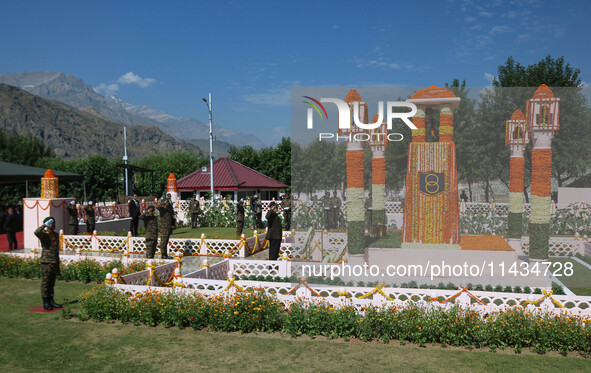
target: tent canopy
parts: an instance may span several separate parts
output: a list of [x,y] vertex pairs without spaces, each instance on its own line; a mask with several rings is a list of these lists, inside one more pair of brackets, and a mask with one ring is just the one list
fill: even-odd
[[[24,184],[28,182],[39,182],[44,175],[47,169],[16,164],[0,161],[0,185]],[[73,173],[53,170],[55,176],[61,181],[83,181],[83,175]]]

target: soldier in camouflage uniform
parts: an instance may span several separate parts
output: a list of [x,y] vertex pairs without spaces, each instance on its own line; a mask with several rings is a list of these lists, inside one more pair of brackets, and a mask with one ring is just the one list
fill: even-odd
[[146,258],[150,259],[154,258],[158,237],[158,219],[155,214],[155,210],[154,206],[149,206],[143,214],[138,217],[144,221],[145,233],[146,254]]
[[332,219],[332,228],[338,228],[339,226],[339,214],[341,206],[341,201],[339,197],[337,196],[337,192],[335,191],[334,190],[333,195],[333,196],[331,200],[332,207],[331,205]]
[[68,223],[70,227],[70,233],[76,236],[79,232],[78,225],[78,209],[77,209],[75,200],[72,200],[68,206],[66,208],[69,215],[69,218]]
[[168,253],[167,249],[169,238],[172,232],[173,227],[173,223],[174,217],[171,203],[169,199],[164,198],[157,207],[160,215],[159,232],[160,242],[159,246],[161,254],[162,254],[161,259],[172,259],[166,254]]
[[282,199],[281,206],[284,212],[285,228],[286,231],[290,231],[291,229],[292,204],[291,199],[289,194],[285,194]]
[[241,236],[244,226],[245,213],[244,204],[244,199],[240,199],[240,200],[237,205],[237,220],[236,218],[237,225],[236,236]]
[[43,301],[43,308],[48,311],[54,308],[61,308],[62,306],[54,301],[54,287],[56,279],[60,271],[59,266],[60,262],[59,253],[59,234],[54,231],[55,221],[54,217],[48,217],[43,220],[43,225],[36,229],[33,233],[39,238],[42,248],[41,261],[41,275],[42,273],[41,293]]
[[93,203],[94,202],[90,201],[89,202],[84,208],[85,214],[86,214],[86,218],[87,232],[92,234],[94,232],[95,228],[95,211],[93,207]]
[[197,228],[198,226],[198,220],[201,209],[200,206],[200,201],[196,198],[195,198],[190,202],[190,206],[189,211],[191,215],[191,220],[192,228]]

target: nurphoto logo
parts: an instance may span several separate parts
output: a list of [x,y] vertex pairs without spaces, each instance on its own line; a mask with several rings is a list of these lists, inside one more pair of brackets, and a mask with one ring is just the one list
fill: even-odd
[[[307,129],[313,129],[314,119],[314,111],[316,111],[322,120],[328,120],[328,115],[323,103],[332,103],[337,106],[338,114],[338,128],[341,130],[346,129],[350,129],[351,109],[348,103],[340,99],[334,98],[321,98],[318,100],[309,96],[301,96],[308,100],[302,101],[310,106],[307,110]],[[402,120],[412,131],[418,128],[409,120],[417,113],[417,108],[414,103],[399,101],[387,101],[386,106],[386,119],[385,123],[388,130],[391,130],[393,121],[397,118]],[[372,123],[365,123],[360,119],[359,110],[359,102],[352,102],[353,113],[352,117],[355,126],[366,131],[375,130],[383,124],[384,120],[384,101],[378,101],[378,117],[376,121]],[[319,140],[333,138],[346,138],[350,141],[368,141],[372,136],[368,133],[357,133],[351,136],[339,136],[333,133],[319,133]],[[396,133],[385,134],[379,133],[374,133],[371,135],[387,137],[389,141],[401,141],[403,137],[402,134]],[[394,112],[393,108],[405,107],[411,110],[407,112]]]

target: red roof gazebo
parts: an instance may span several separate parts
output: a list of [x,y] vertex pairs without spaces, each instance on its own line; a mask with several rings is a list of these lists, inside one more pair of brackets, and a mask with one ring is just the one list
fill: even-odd
[[[280,190],[288,188],[282,183],[241,164],[226,157],[224,157],[215,161],[213,165],[214,175],[214,190],[215,194],[224,197],[228,196],[235,200],[256,194],[260,194],[261,200],[268,200],[273,198],[278,199]],[[177,187],[182,199],[192,197],[195,192],[201,197],[210,192],[210,171],[208,166],[205,171],[199,170],[192,173],[178,180]]]

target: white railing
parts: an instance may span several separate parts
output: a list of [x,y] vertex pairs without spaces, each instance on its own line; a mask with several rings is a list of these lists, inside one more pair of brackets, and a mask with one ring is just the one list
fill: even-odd
[[[350,287],[308,284],[304,279],[294,283],[268,282],[237,280],[233,278],[221,280],[190,278],[186,276],[183,280],[184,288],[161,288],[162,291],[196,292],[209,296],[217,296],[227,294],[233,294],[239,291],[260,291],[274,295],[287,306],[298,300],[321,300],[335,306],[353,305],[361,312],[369,306],[385,306],[404,305],[411,301],[419,302],[432,307],[449,307],[452,303],[468,306],[483,314],[520,306],[524,306],[533,311],[539,309],[544,312],[551,313],[567,313],[585,316],[591,316],[591,297],[581,296],[553,295],[550,290],[543,294],[532,294],[504,293],[480,291],[469,291],[465,288],[460,288],[456,290],[392,288],[379,286],[373,287]],[[114,285],[119,289],[127,293],[141,293],[148,290],[147,286]]]
[[[548,256],[572,256],[579,254],[584,256],[586,252],[591,251],[591,244],[589,244],[588,239],[577,236],[573,237],[549,237],[549,247]],[[521,248],[526,256],[529,252],[529,236],[525,236],[521,238]]]
[[[266,232],[258,234],[256,230],[254,235],[250,237],[236,240],[224,239],[209,239],[204,235],[200,238],[173,238],[169,240],[168,247],[168,253],[172,255],[180,254],[186,256],[207,256],[230,257],[236,258],[249,256],[261,251],[267,247],[267,243],[265,242]],[[65,235],[60,230],[60,242],[62,250],[73,250],[83,252],[114,253],[131,254],[142,254],[146,252],[145,237],[132,237],[130,233],[126,237],[116,236],[100,236],[95,233],[91,235]],[[160,253],[158,246],[155,252]],[[285,232],[286,235],[291,233]]]

